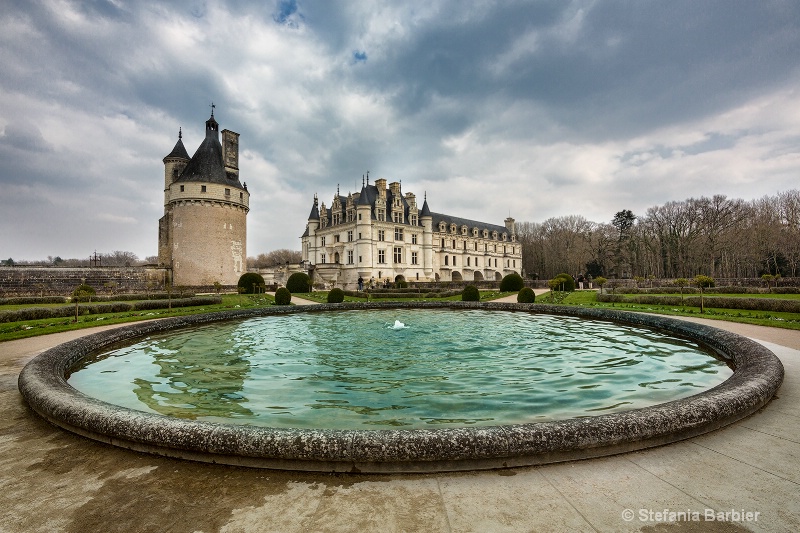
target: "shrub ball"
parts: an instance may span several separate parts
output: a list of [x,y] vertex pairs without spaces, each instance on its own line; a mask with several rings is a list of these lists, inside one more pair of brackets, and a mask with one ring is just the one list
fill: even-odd
[[306,273],[300,272],[296,272],[291,275],[287,281],[286,287],[290,293],[307,293],[311,291],[311,282],[310,278]]
[[523,287],[519,292],[517,298],[517,303],[535,303],[535,294],[532,288],[527,287]]
[[524,282],[522,277],[519,274],[514,273],[506,275],[501,281],[500,284],[500,292],[515,292],[521,290],[524,286]]
[[285,287],[280,287],[276,290],[275,297],[275,305],[289,305],[291,301],[291,294],[289,290]]
[[474,285],[467,285],[464,289],[462,293],[462,301],[473,301],[475,302],[480,301],[480,296],[478,288]]
[[244,273],[239,279],[236,286],[239,288],[239,292],[243,294],[254,294],[257,289],[264,286],[265,282],[262,276],[257,273]]
[[328,303],[339,303],[343,302],[344,298],[344,291],[339,288],[334,288],[328,293],[327,300]]

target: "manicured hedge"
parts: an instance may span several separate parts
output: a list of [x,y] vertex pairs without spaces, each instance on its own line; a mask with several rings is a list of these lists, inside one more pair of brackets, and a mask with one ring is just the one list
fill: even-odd
[[509,274],[502,278],[499,289],[501,292],[518,291],[522,289],[524,285],[524,280],[519,274],[513,273]]
[[[759,298],[741,298],[706,296],[704,300],[704,307],[709,308],[736,309],[771,312],[777,312],[800,313],[800,301],[794,300]],[[690,296],[682,299],[678,296],[633,295],[628,297],[618,294],[597,294],[597,301],[605,303],[633,303],[645,305],[655,305],[700,307],[701,300],[699,296]]]
[[466,301],[475,302],[480,301],[480,294],[478,288],[474,285],[467,285],[464,289],[462,293],[462,301]]
[[519,292],[517,296],[517,303],[535,303],[535,294],[532,288],[527,287],[523,287]]
[[289,305],[291,301],[291,292],[285,287],[280,287],[276,290],[275,297],[275,305]]
[[312,284],[309,276],[302,272],[296,272],[291,274],[286,283],[286,289],[291,293],[305,293],[310,292]]
[[[129,303],[122,302],[91,304],[80,304],[77,312],[81,315],[89,315],[167,309],[169,303],[163,300],[148,301]],[[55,318],[71,317],[75,315],[75,306],[70,306],[43,308],[30,308],[0,312],[0,323]],[[173,308],[221,304],[221,298],[217,296],[207,296],[190,298],[174,299],[170,302]]]
[[343,302],[345,294],[343,290],[339,288],[332,288],[328,294],[327,299],[327,303],[339,303]]

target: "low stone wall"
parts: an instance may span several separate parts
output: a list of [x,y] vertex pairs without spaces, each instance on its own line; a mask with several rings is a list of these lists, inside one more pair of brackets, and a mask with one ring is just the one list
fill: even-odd
[[78,285],[85,283],[94,288],[98,294],[125,294],[155,292],[163,292],[167,269],[151,267],[41,267],[15,266],[13,267],[0,267],[0,297],[23,296],[69,296]]
[[[783,365],[770,351],[754,341],[715,328],[664,317],[610,310],[533,304],[452,302],[394,302],[390,303],[324,304],[305,306],[276,306],[175,318],[138,324],[84,337],[49,350],[30,362],[19,376],[19,389],[30,406],[47,420],[66,429],[97,440],[138,451],[202,461],[278,469],[347,472],[418,472],[467,470],[532,465],[610,455],[670,443],[712,431],[746,417],[767,404],[780,386],[784,375]],[[80,394],[66,383],[65,376],[71,367],[84,358],[121,342],[130,342],[155,333],[219,321],[284,314],[342,310],[389,308],[482,309],[563,315],[587,319],[617,321],[659,330],[697,341],[716,350],[736,368],[732,376],[722,384],[694,396],[646,408],[614,414],[541,423],[428,430],[317,430],[269,428],[201,422],[167,417],[114,406]]]

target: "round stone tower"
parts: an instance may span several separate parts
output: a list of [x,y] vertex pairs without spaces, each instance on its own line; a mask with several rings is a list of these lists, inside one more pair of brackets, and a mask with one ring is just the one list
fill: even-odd
[[239,181],[238,154],[239,134],[228,130],[222,130],[222,143],[219,138],[219,126],[213,115],[213,107],[211,117],[206,122],[206,136],[194,155],[189,159],[179,133],[179,140],[172,152],[164,158],[165,172],[165,196],[164,215],[159,222],[159,264],[172,269],[173,284],[177,286],[210,286],[217,282],[223,285],[236,285],[246,268],[246,217],[249,210],[249,193],[246,185]]

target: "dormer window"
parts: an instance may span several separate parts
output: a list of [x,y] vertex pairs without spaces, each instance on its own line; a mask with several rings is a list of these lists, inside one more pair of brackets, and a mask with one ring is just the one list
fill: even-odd
[[492,235],[492,239],[495,240],[499,239],[498,238],[498,233],[497,231],[493,231]]
[[484,238],[488,238],[489,234],[488,230],[484,229],[483,232],[483,236]]
[[451,224],[450,229],[451,233],[456,233],[457,229],[457,227],[455,223]]
[[439,225],[439,228],[440,232],[445,232],[446,230],[446,224],[443,222],[442,221]]
[[473,237],[478,237],[479,232],[478,228],[473,228],[473,229],[472,233]]
[[507,241],[508,236],[506,235],[508,234],[504,233],[502,235],[502,239],[504,242]]

